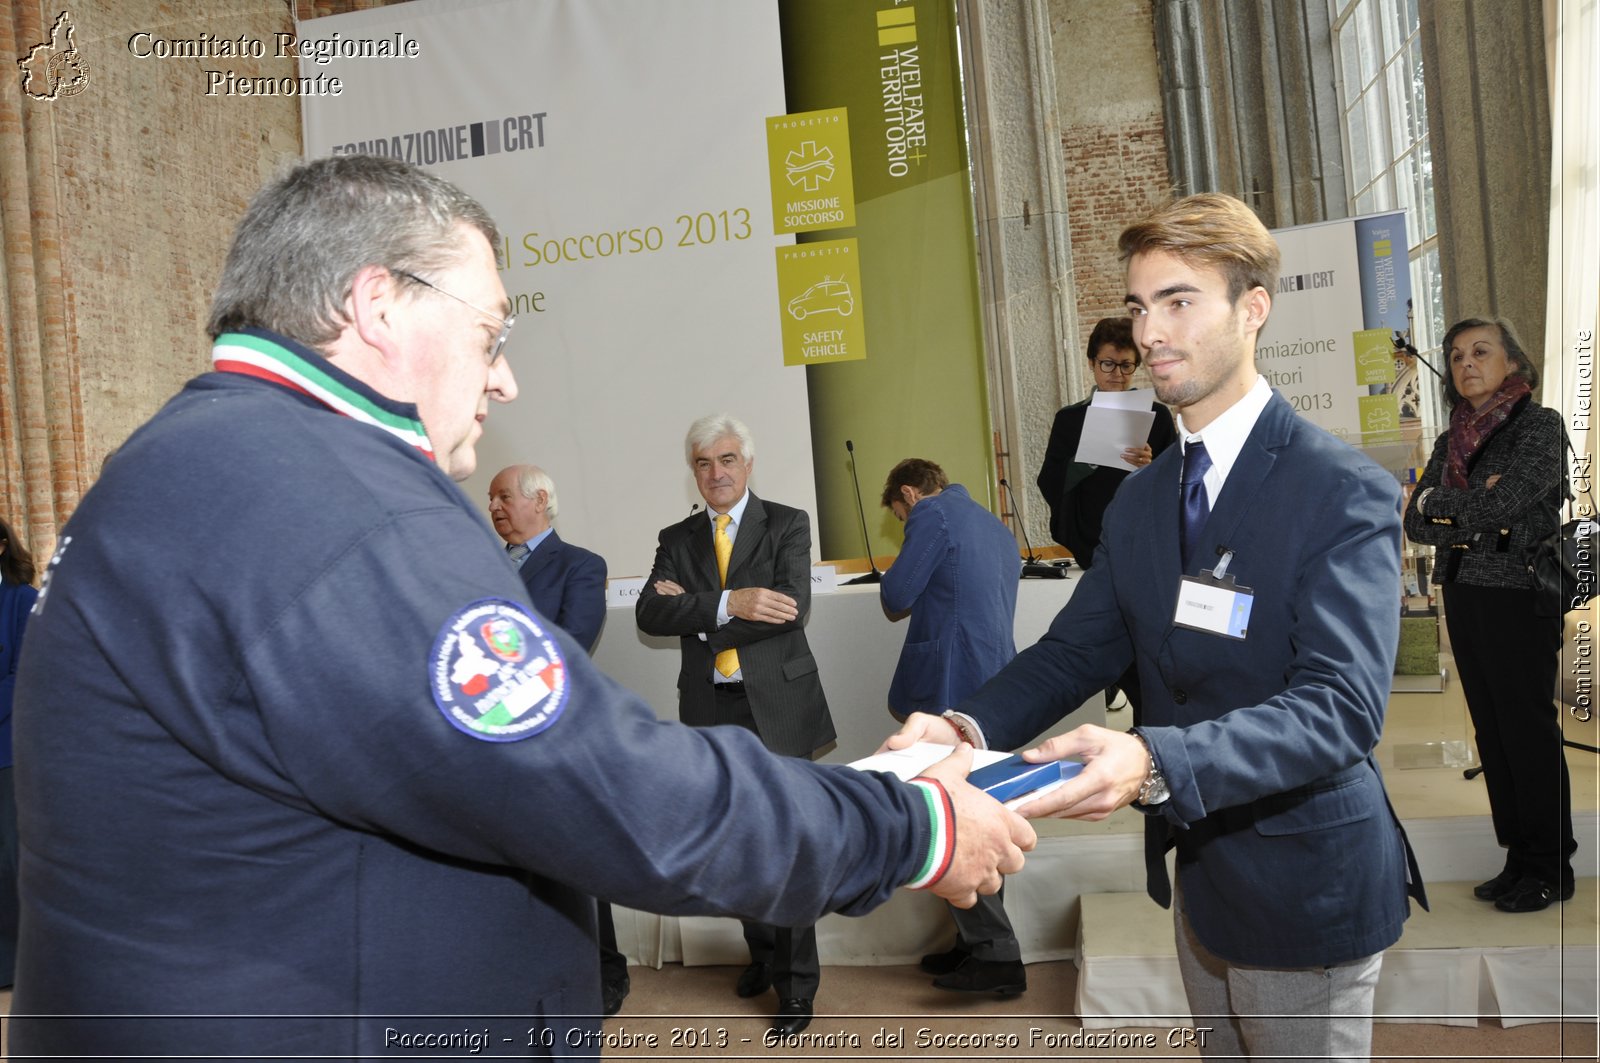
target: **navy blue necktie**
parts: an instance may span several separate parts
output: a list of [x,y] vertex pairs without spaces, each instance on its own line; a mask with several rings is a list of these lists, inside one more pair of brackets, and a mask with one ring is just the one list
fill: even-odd
[[1209,504],[1204,482],[1205,475],[1213,465],[1202,441],[1196,440],[1185,444],[1181,481],[1181,503],[1180,544],[1186,569],[1190,559],[1191,544],[1199,538],[1209,514]]

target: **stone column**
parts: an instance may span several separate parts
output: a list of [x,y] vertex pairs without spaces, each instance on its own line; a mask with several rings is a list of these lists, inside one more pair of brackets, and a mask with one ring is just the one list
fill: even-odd
[[1420,32],[1435,189],[1445,325],[1468,316],[1505,316],[1514,323],[1527,353],[1542,367],[1545,338],[1551,137],[1544,20],[1540,0],[1454,0],[1421,5]]
[[[1062,377],[1060,352],[1066,339],[1079,333],[1073,294],[1073,263],[1068,228],[1048,11],[1043,0],[961,0],[958,7],[963,46],[985,330],[988,350],[991,413],[999,438],[999,460],[1021,508],[1028,537],[1036,549],[1049,544],[1048,512],[1032,481],[1042,459],[1054,413],[1064,403],[1067,381]],[[1012,508],[1002,492],[1006,512]]]

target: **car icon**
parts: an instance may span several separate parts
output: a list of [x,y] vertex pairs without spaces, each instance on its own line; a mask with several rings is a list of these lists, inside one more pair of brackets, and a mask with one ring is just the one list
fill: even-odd
[[808,314],[835,312],[843,316],[849,316],[853,311],[854,303],[853,294],[848,284],[841,279],[829,279],[825,278],[788,302],[787,311],[797,320],[804,319]]
[[1393,360],[1393,350],[1374,347],[1363,352],[1357,356],[1356,361],[1357,366],[1364,369],[1384,366]]

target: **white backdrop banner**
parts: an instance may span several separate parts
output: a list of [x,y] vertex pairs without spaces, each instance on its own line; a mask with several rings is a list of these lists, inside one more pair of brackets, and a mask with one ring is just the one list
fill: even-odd
[[1259,372],[1306,418],[1355,445],[1381,446],[1401,444],[1403,428],[1418,426],[1414,361],[1402,353],[1409,336],[1410,279],[1403,212],[1388,212],[1273,231],[1281,250],[1281,271],[1269,321],[1258,338],[1256,361]]
[[1305,417],[1338,436],[1357,443],[1359,428],[1358,394],[1353,385],[1351,335],[1362,326],[1362,307],[1354,231],[1348,219],[1273,231],[1281,252],[1280,278],[1268,322],[1257,339],[1256,363],[1259,371]]
[[527,460],[546,467],[559,489],[561,535],[602,554],[615,576],[642,575],[649,570],[658,529],[681,518],[698,498],[681,449],[684,431],[701,414],[727,410],[751,424],[759,458],[752,486],[759,494],[816,512],[804,370],[782,365],[774,250],[793,238],[773,235],[764,118],[785,111],[777,9],[767,0],[418,0],[412,3],[311,20],[298,25],[301,40],[414,41],[415,58],[302,58],[303,73],[339,76],[341,95],[303,98],[306,157],[348,152],[382,153],[415,162],[466,189],[490,210],[504,235],[496,254],[519,320],[507,349],[522,393],[514,404],[491,409],[476,475],[463,486],[480,503],[495,471]]

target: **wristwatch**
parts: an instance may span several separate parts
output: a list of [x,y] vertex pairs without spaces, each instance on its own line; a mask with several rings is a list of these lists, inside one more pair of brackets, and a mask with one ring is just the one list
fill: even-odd
[[1137,739],[1144,746],[1149,764],[1148,773],[1141,784],[1135,803],[1146,806],[1159,804],[1168,800],[1171,796],[1169,787],[1157,764],[1148,741],[1137,727],[1126,732]]

